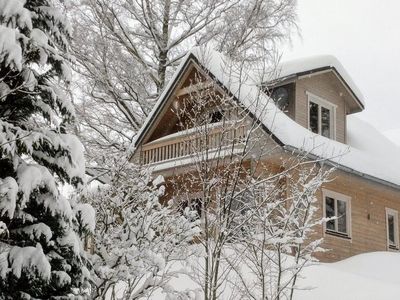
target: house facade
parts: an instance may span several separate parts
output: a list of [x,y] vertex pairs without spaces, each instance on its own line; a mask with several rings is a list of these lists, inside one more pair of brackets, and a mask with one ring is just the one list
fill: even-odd
[[[278,75],[272,79],[257,78],[257,72],[227,65],[227,59],[215,51],[195,49],[186,56],[161,96],[137,137],[132,161],[149,167],[154,173],[163,175],[166,179],[167,197],[172,195],[177,185],[171,183],[176,176],[189,173],[193,164],[193,148],[185,146],[195,132],[186,126],[184,131],[180,126],[184,121],[177,115],[178,107],[183,105],[191,93],[213,89],[213,95],[217,98],[221,95],[229,95],[246,113],[246,119],[251,119],[261,125],[256,129],[264,132],[265,146],[273,149],[273,153],[263,167],[280,169],[280,159],[301,151],[313,159],[323,159],[335,168],[331,181],[324,183],[317,195],[318,217],[337,217],[316,229],[317,237],[324,237],[323,248],[330,250],[318,255],[319,260],[328,262],[340,260],[358,254],[371,251],[395,251],[399,250],[400,169],[399,149],[368,124],[354,116],[364,110],[365,106],[362,94],[343,67],[333,56],[314,57],[281,64],[278,69]],[[208,133],[207,141],[212,147],[221,134],[221,115],[229,110],[216,104],[209,92],[210,101],[204,101],[206,118],[213,128]],[[250,123],[243,122],[226,133],[235,141],[244,137]],[[230,112],[230,119],[239,120],[240,112]],[[253,164],[256,156],[247,156],[249,166]],[[193,199],[199,198],[194,191]]]

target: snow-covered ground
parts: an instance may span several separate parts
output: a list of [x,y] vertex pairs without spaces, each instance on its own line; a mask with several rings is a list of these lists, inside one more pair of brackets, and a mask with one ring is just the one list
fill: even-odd
[[303,273],[306,278],[300,281],[300,286],[311,286],[316,287],[311,290],[305,291],[297,291],[295,299],[308,300],[318,299],[331,300],[337,299],[344,300],[373,300],[400,299],[400,254],[389,252],[375,252],[358,255],[336,263],[322,263],[318,265],[307,268]]
[[[328,300],[386,300],[399,299],[400,295],[400,253],[386,252],[375,252],[358,255],[336,263],[321,263],[305,268],[302,274],[304,278],[300,280],[298,286],[302,289],[295,292],[294,300],[317,300],[321,299]],[[187,276],[182,275],[170,282],[171,286],[180,291],[193,291],[188,293],[191,299],[199,300],[202,299],[201,290],[198,285]],[[231,295],[230,289],[227,289],[226,296],[220,297],[220,299],[229,299]],[[160,294],[155,293],[153,299],[161,299]]]

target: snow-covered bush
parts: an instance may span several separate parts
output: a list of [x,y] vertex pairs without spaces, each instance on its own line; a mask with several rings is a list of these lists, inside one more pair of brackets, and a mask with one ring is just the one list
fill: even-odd
[[161,204],[160,199],[164,192],[163,180],[160,176],[153,180],[149,172],[127,162],[116,162],[108,185],[100,187],[96,190],[87,193],[86,199],[96,210],[96,229],[94,237],[94,253],[92,257],[93,267],[93,298],[98,299],[104,299],[108,297],[122,297],[119,299],[137,299],[148,295],[158,288],[164,289],[169,293],[168,281],[177,274],[171,269],[173,261],[184,260],[186,256],[190,254],[189,246],[199,231],[197,221],[192,221],[194,212],[187,210],[182,214],[171,202]]
[[70,27],[63,14],[56,8],[58,1],[42,0],[0,0],[0,299],[6,299],[66,297],[71,295],[88,281],[89,272],[86,267],[86,258],[81,246],[78,221],[69,201],[62,196],[57,187],[57,182],[67,182],[76,186],[83,183],[84,171],[83,147],[75,136],[67,133],[68,125],[74,119],[74,111],[71,102],[61,93],[65,83],[71,79],[68,63],[71,59],[69,52]]

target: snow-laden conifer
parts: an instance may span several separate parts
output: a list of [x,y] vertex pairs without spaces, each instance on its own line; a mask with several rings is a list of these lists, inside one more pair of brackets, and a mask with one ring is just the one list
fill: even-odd
[[68,52],[71,29],[65,17],[56,7],[56,1],[46,0],[0,0],[0,257],[0,298],[5,299],[64,297],[71,294],[87,281],[89,272],[86,268],[86,259],[83,254],[77,225],[78,221],[69,201],[58,191],[58,182],[70,183],[76,186],[83,183],[84,173],[83,147],[75,136],[67,132],[69,123],[73,121],[74,111],[70,100],[64,96],[63,88],[71,79],[68,64],[71,58]]

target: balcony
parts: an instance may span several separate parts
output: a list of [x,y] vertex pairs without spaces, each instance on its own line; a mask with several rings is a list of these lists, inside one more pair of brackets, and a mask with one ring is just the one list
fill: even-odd
[[242,122],[225,122],[224,124],[218,123],[207,125],[207,129],[203,128],[194,128],[168,135],[153,141],[142,146],[141,157],[141,164],[146,165],[154,165],[181,160],[193,157],[197,154],[203,152],[216,152],[220,153],[232,148],[232,144],[236,146],[233,148],[239,149],[241,147],[236,147],[242,145],[247,134],[248,126]]

